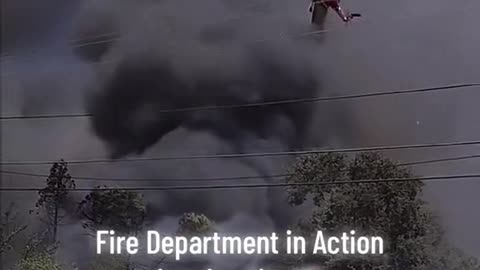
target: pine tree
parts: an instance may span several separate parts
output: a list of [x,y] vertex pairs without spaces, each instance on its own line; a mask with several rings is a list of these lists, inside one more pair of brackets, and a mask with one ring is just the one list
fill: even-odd
[[[69,193],[70,190],[75,188],[75,183],[68,171],[67,163],[62,160],[60,162],[54,163],[50,170],[49,176],[46,180],[46,187],[39,191],[39,199],[36,204],[37,210],[43,209],[47,219],[46,221],[50,235],[50,241],[54,244],[57,240],[57,236],[58,228],[62,219],[65,217],[66,213],[63,209],[66,205]],[[36,214],[40,214],[39,210]]]

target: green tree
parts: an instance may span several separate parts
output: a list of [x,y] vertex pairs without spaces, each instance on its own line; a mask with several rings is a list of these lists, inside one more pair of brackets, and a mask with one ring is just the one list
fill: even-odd
[[84,227],[92,230],[109,229],[128,235],[132,235],[137,234],[144,224],[147,212],[145,203],[142,195],[134,192],[115,189],[110,189],[107,187],[97,187],[95,190],[88,194],[80,204],[80,212],[84,219]]
[[[147,212],[145,203],[142,195],[131,191],[115,189],[111,189],[105,187],[98,187],[86,196],[84,200],[80,203],[80,212],[84,219],[84,227],[93,231],[104,229],[113,230],[120,234],[129,235],[137,235],[144,225]],[[97,260],[93,264],[92,269],[131,269],[134,265],[129,256],[97,256]]]
[[54,258],[46,253],[39,253],[34,255],[26,257],[21,260],[17,266],[17,269],[22,270],[62,270],[62,266],[56,262]]
[[186,213],[181,216],[178,223],[179,225],[178,231],[177,229],[178,234],[187,235],[185,236],[194,235],[198,235],[207,234],[213,232],[214,227],[215,223],[206,216],[202,214],[190,213]]
[[[452,248],[445,247],[441,229],[436,219],[426,204],[420,197],[423,183],[418,181],[390,181],[370,183],[336,184],[306,186],[292,186],[288,188],[290,205],[302,205],[308,198],[312,198],[315,209],[310,218],[302,224],[301,228],[312,231],[321,230],[333,233],[340,233],[354,228],[357,232],[369,235],[379,235],[386,239],[386,255],[369,258],[363,257],[359,258],[329,257],[317,258],[329,269],[354,269],[358,270],[381,269],[452,269],[451,260],[445,261],[445,253]],[[310,183],[335,182],[370,179],[396,179],[415,178],[409,170],[399,167],[395,162],[383,157],[378,153],[361,153],[352,158],[339,154],[311,155],[300,158],[291,170],[291,176],[286,179],[288,183],[306,182]],[[479,269],[477,268],[461,268],[465,269]],[[460,264],[467,262],[463,259]]]
[[128,267],[129,263],[125,257],[126,256],[116,255],[96,255],[91,265],[90,269],[93,270],[124,270]]
[[[39,191],[39,199],[36,204],[37,209],[43,209],[47,219],[46,221],[52,244],[56,242],[58,228],[62,219],[66,216],[66,211],[63,210],[66,205],[70,189],[75,189],[75,183],[68,171],[67,163],[62,160],[60,161],[62,162],[54,163],[50,170],[49,176],[46,180],[46,187]],[[37,214],[41,213],[37,210]]]

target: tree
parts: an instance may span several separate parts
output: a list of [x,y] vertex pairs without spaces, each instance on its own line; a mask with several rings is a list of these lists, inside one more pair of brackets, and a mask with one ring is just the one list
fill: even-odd
[[190,213],[184,213],[179,220],[179,226],[178,231],[177,229],[178,234],[189,235],[207,234],[212,232],[215,225],[209,218],[202,214]]
[[[307,186],[292,186],[288,188],[290,205],[302,205],[311,195],[315,209],[310,218],[302,224],[302,228],[308,228],[312,231],[321,230],[333,233],[340,233],[354,228],[358,234],[362,233],[382,236],[386,241],[386,256],[378,256],[374,258],[357,258],[329,257],[317,258],[329,269],[455,269],[445,261],[439,266],[446,251],[442,234],[441,228],[433,214],[428,208],[426,204],[420,197],[423,185],[421,181],[392,181],[386,182]],[[315,183],[370,179],[393,179],[414,178],[411,172],[398,166],[395,162],[383,157],[378,153],[362,153],[352,158],[339,154],[313,155],[300,158],[291,170],[291,176],[287,178],[287,182],[292,183],[304,182]],[[479,269],[477,268],[461,268],[465,269]]]
[[20,270],[62,270],[62,266],[56,262],[54,258],[46,253],[40,253],[32,256],[29,256],[22,259],[19,263],[17,267]]
[[[54,163],[50,170],[49,176],[46,180],[46,187],[39,191],[39,199],[36,204],[36,208],[43,208],[47,219],[48,231],[50,232],[51,242],[54,243],[56,242],[58,226],[65,215],[64,207],[67,201],[70,189],[75,189],[75,183],[68,171],[67,163],[62,160],[60,161],[62,162]],[[36,214],[39,214],[38,210]]]
[[43,231],[41,232],[36,232],[28,236],[21,254],[23,258],[27,258],[37,256],[40,254],[44,254],[48,256],[53,256],[59,246],[55,243],[53,246],[49,241],[48,236],[49,231]]
[[[142,228],[144,224],[147,212],[145,203],[142,195],[134,192],[124,190],[110,189],[106,186],[102,187],[98,187],[84,198],[80,205],[80,212],[84,219],[84,228],[96,231],[103,229],[114,230],[119,233],[127,235],[136,235]],[[98,256],[96,261],[93,265],[93,269],[131,269],[132,263],[129,256],[125,257],[119,256]]]
[[96,255],[89,269],[94,270],[124,270],[129,268],[129,262],[124,256],[118,255]]
[[12,249],[12,243],[17,236],[23,231],[27,228],[27,225],[18,225],[17,220],[16,222],[17,217],[14,211],[14,207],[12,203],[9,208],[2,215],[0,219],[0,254]]
[[139,230],[143,227],[146,216],[146,206],[143,199],[143,196],[137,193],[129,191],[114,189],[110,189],[106,187],[98,187],[84,198],[80,204],[80,211],[84,219],[84,227],[94,230],[107,229],[111,229],[121,233],[130,235],[137,234]]

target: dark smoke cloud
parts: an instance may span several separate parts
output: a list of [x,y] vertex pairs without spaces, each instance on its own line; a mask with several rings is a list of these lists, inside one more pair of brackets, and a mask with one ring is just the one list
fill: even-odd
[[[115,158],[127,155],[159,156],[274,151],[302,148],[309,131],[314,108],[308,105],[275,106],[229,110],[210,110],[180,113],[161,113],[165,110],[196,106],[209,106],[281,100],[318,96],[320,90],[318,70],[312,67],[309,50],[313,46],[309,41],[280,39],[267,42],[255,42],[262,38],[309,30],[308,23],[295,16],[279,21],[268,21],[285,10],[292,10],[284,4],[271,5],[264,1],[237,1],[211,0],[199,2],[104,0],[86,1],[76,20],[75,39],[85,39],[94,43],[99,35],[115,32],[115,37],[105,42],[74,48],[73,52],[82,65],[88,65],[94,75],[90,86],[76,93],[87,94],[87,110],[95,116],[89,120],[92,134],[73,123],[82,132],[74,137],[82,139],[67,147],[59,147],[58,151],[68,149],[77,157],[106,155]],[[149,226],[162,231],[175,229],[178,217],[186,212],[204,213],[228,231],[245,234],[271,231],[291,225],[303,211],[287,206],[283,189],[269,190],[246,190],[171,192],[144,192],[149,206]],[[92,167],[72,166],[72,175],[90,175],[125,178],[201,178],[242,175],[269,175],[283,172],[284,159],[260,160],[227,160],[172,163],[166,162],[118,163]],[[61,238],[68,243],[61,255],[68,261],[87,263],[88,259],[77,260],[78,250],[86,250],[93,242],[79,236],[83,232],[81,226],[73,225],[64,231]],[[193,183],[146,181],[138,182],[122,182],[121,186],[135,186],[202,185],[206,182]],[[253,261],[234,262],[219,258],[211,258],[211,262],[225,269],[235,269]],[[273,180],[266,177],[248,183],[267,183]],[[25,102],[25,107],[38,110],[39,105]],[[241,19],[242,12],[256,17]],[[111,183],[81,183],[91,186]],[[84,194],[75,194],[75,200],[81,199]],[[107,154],[99,144],[104,143],[107,147]],[[262,7],[248,8],[260,2]],[[296,11],[305,12],[303,6]]]
[[[309,131],[314,110],[311,104],[165,113],[162,111],[193,107],[240,104],[312,97],[320,95],[319,75],[308,52],[313,44],[306,40],[279,40],[255,42],[266,34],[276,35],[272,29],[280,27],[287,32],[307,31],[311,28],[290,20],[265,22],[265,18],[279,13],[276,6],[265,5],[254,9],[244,8],[254,3],[210,0],[185,6],[181,3],[170,1],[146,4],[147,8],[135,7],[131,13],[128,0],[119,3],[124,8],[106,12],[97,10],[92,14],[100,14],[101,19],[88,16],[89,20],[107,22],[120,32],[121,39],[111,41],[99,47],[84,47],[76,50],[77,54],[89,62],[96,61],[97,79],[87,102],[93,133],[106,144],[111,159],[127,155],[184,155],[189,153],[210,154],[280,151],[304,147]],[[235,227],[232,232],[252,233],[282,229],[295,222],[303,210],[290,208],[286,203],[284,189],[269,190],[230,190],[219,192],[206,191],[145,193],[151,211],[149,220],[157,230],[171,228],[165,222],[186,212],[204,213],[223,227]],[[160,177],[217,177],[223,175],[268,175],[283,172],[284,159],[270,160],[239,160],[154,164],[133,164],[117,166],[122,178],[126,176],[151,178]],[[239,269],[254,262],[250,260],[236,262],[212,257],[211,261],[225,269]],[[254,20],[228,20],[237,16],[243,8],[259,17]],[[151,181],[143,184],[150,187],[185,184],[180,182],[162,183]],[[81,24],[79,33],[91,33],[92,25],[88,21]],[[268,183],[274,181],[266,177],[249,183]],[[138,186],[139,183],[132,182],[127,185]],[[222,15],[213,19],[212,14]]]
[[267,52],[252,52],[250,70],[241,76],[226,79],[210,74],[192,81],[186,81],[177,75],[168,61],[153,62],[146,60],[120,63],[114,74],[103,87],[102,91],[91,99],[90,111],[94,116],[92,122],[95,133],[110,146],[113,158],[134,152],[139,154],[162,138],[166,134],[177,128],[182,127],[193,130],[205,130],[213,133],[222,139],[228,140],[240,150],[240,142],[251,136],[267,140],[280,138],[288,147],[300,147],[309,125],[312,112],[310,105],[267,106],[237,109],[209,110],[175,113],[165,113],[161,111],[197,106],[232,105],[250,102],[260,102],[313,97],[317,90],[317,83],[311,72],[299,72],[289,67],[288,63],[283,63]]

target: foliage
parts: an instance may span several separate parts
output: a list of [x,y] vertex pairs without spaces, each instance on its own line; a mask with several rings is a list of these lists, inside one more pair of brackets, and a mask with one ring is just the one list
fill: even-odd
[[[444,254],[442,231],[436,219],[425,203],[420,198],[423,184],[419,181],[406,169],[400,167],[393,162],[377,153],[361,153],[351,159],[344,155],[338,154],[312,155],[301,158],[292,168],[292,175],[286,180],[290,183],[309,182],[307,183],[340,182],[336,184],[327,184],[311,186],[292,186],[288,188],[290,205],[302,205],[308,198],[312,198],[315,209],[309,221],[302,225],[303,229],[307,228],[312,231],[321,230],[335,234],[350,230],[354,227],[358,234],[375,235],[382,236],[386,241],[385,252],[388,256],[377,256],[376,260],[351,257],[347,258],[337,257],[328,259],[325,265],[328,269],[353,269],[358,270],[375,269],[454,269],[445,262],[439,265],[440,254]],[[395,179],[399,181],[390,181],[363,183],[340,183],[346,181],[361,180]],[[410,179],[407,181],[400,181],[402,179]],[[478,269],[476,268],[461,268],[465,269]]]
[[58,243],[53,244],[49,241],[48,236],[49,231],[39,232],[29,235],[27,240],[24,246],[22,253],[23,258],[35,256],[38,254],[43,254],[54,255],[58,247]]
[[[37,209],[44,209],[50,233],[52,242],[56,241],[57,230],[60,222],[64,217],[66,213],[63,210],[68,198],[69,190],[75,188],[75,183],[68,171],[67,163],[63,161],[56,163],[51,167],[49,176],[46,180],[46,187],[39,191],[39,198],[36,204]],[[40,214],[38,210],[36,214]]]
[[200,234],[207,234],[213,231],[214,223],[209,218],[202,214],[190,213],[184,213],[179,220],[179,227],[177,233],[185,235]]
[[461,251],[457,249],[450,247],[444,244],[437,253],[436,259],[434,263],[434,269],[462,270],[480,270],[480,262],[476,258],[470,257],[466,255]]
[[62,270],[62,269],[61,265],[57,263],[53,257],[45,253],[41,253],[30,256],[29,256],[22,259],[19,263],[17,267],[20,270]]
[[134,192],[122,190],[97,187],[96,189],[86,196],[84,200],[80,204],[80,212],[85,219],[84,226],[93,230],[106,229],[112,229],[119,232],[127,234],[137,233],[142,227],[144,223],[146,215],[146,207],[142,195]]
[[11,204],[9,208],[2,215],[0,219],[0,254],[7,251],[12,249],[11,245],[14,239],[23,231],[28,227],[25,225],[18,225],[16,221],[17,217],[13,209],[13,204]]
[[115,255],[97,255],[94,260],[91,267],[88,269],[95,270],[123,270],[128,269],[128,260],[125,256]]
[[[120,234],[131,235],[136,234],[140,231],[144,224],[146,216],[146,207],[142,195],[131,191],[116,189],[112,189],[105,186],[103,187],[98,187],[86,196],[79,206],[79,210],[84,220],[83,227],[94,231],[103,229],[114,230]],[[131,269],[135,265],[131,260],[130,256],[98,256],[91,268],[97,270],[108,269]]]

